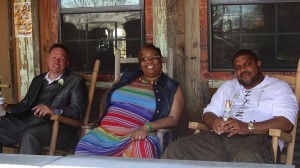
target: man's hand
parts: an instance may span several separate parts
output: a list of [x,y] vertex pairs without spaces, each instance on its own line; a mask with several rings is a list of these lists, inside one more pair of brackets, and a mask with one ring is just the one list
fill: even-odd
[[248,124],[238,120],[230,118],[230,119],[225,122],[223,126],[223,128],[224,132],[228,132],[229,133],[228,137],[229,137],[233,136],[237,134],[244,135],[249,134],[248,125]]
[[212,124],[212,128],[215,133],[220,134],[224,132],[223,125],[224,127],[225,121],[224,122],[223,118],[219,117],[215,119]]
[[55,110],[54,108],[50,107],[49,107],[46,105],[38,105],[32,108],[33,111],[35,111],[34,114],[34,116],[39,117],[43,117],[47,115],[53,115]]

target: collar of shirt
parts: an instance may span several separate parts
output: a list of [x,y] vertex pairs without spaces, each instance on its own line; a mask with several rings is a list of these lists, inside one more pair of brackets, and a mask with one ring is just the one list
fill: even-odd
[[54,82],[54,81],[58,81],[61,77],[63,74],[62,74],[55,79],[53,80],[49,78],[49,72],[48,72],[45,77],[44,80],[45,78],[48,82],[48,84],[50,84]]

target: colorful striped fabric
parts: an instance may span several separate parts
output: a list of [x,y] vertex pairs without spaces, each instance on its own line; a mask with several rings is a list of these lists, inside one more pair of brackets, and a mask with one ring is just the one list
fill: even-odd
[[158,139],[155,133],[148,134],[144,140],[138,141],[131,141],[131,135],[134,131],[142,126],[147,122],[150,121],[154,113],[156,105],[154,93],[151,85],[147,84],[143,84],[136,81],[129,85],[116,90],[111,97],[110,106],[107,113],[102,120],[99,126],[91,131],[80,140],[76,149],[76,154],[85,155],[113,156],[120,157],[150,158],[160,158],[160,148]]

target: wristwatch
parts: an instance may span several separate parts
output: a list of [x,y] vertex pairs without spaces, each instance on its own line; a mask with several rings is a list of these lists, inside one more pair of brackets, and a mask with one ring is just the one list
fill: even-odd
[[249,122],[248,125],[249,134],[253,134],[254,127],[254,123],[253,122]]
[[62,109],[58,109],[56,108],[54,112],[55,113],[53,114],[60,115],[64,112],[63,111]]

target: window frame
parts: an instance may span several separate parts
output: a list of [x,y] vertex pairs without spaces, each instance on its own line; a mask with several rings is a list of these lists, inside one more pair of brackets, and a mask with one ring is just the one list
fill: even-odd
[[[208,31],[207,29],[208,41],[208,64],[209,62],[208,70],[211,72],[225,71],[232,72],[234,68],[227,68],[213,67],[213,40],[212,21],[211,10],[213,5],[243,5],[260,4],[264,4],[271,3],[269,4],[280,3],[300,3],[299,1],[295,0],[208,0],[207,7]],[[265,71],[271,71],[269,72],[276,71],[295,71],[297,67],[296,68],[298,60],[293,67],[289,68],[276,68],[276,64],[275,64],[271,67],[265,68],[261,68]],[[277,54],[278,48],[278,41],[276,41],[276,45],[274,49],[275,53],[276,54]],[[275,33],[272,33],[277,40],[278,38],[278,32],[273,32]],[[255,34],[261,34],[259,33],[252,33],[254,37]],[[300,35],[300,30],[298,34],[297,32],[296,35]],[[294,33],[289,33],[289,35],[290,35]]]

